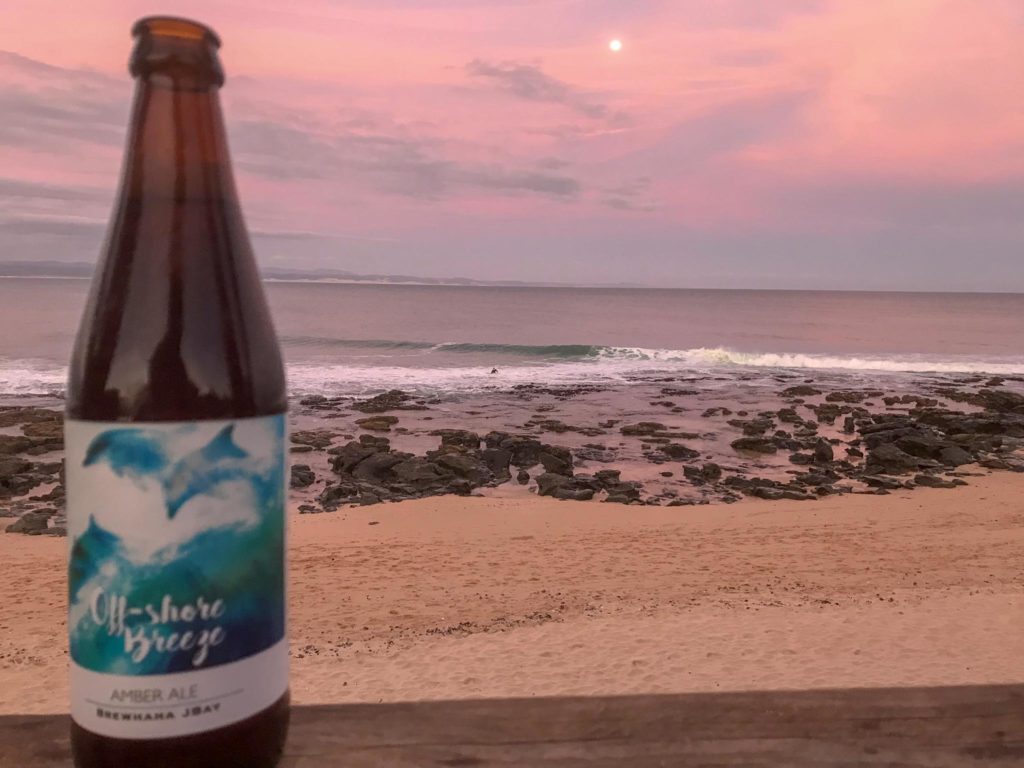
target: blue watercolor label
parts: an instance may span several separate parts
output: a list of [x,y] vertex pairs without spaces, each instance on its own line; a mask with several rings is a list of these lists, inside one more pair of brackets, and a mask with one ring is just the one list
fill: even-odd
[[67,476],[69,511],[69,641],[73,665],[86,671],[122,676],[152,676],[206,670],[246,659],[274,647],[285,648],[285,416],[279,415],[252,419],[179,423],[105,424],[75,421],[67,423]]

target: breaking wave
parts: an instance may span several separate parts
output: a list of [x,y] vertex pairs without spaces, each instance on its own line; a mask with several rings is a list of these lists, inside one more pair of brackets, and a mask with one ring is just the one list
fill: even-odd
[[[574,344],[526,345],[450,342],[347,340],[310,337],[286,337],[282,340],[289,362],[288,373],[291,390],[297,394],[316,393],[359,394],[393,387],[434,392],[468,392],[504,388],[522,383],[625,382],[648,373],[689,371],[746,374],[755,371],[813,370],[851,375],[906,374],[963,375],[982,374],[1011,376],[1024,374],[1024,358],[995,357],[984,358],[931,355],[852,355],[739,351],[721,347],[702,347],[683,350]],[[47,360],[0,360],[0,395],[48,394],[62,392],[67,369]],[[492,365],[499,369],[499,376],[490,375]]]

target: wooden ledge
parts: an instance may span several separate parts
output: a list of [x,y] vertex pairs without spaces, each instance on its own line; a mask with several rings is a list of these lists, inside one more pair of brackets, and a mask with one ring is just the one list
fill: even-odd
[[[911,688],[484,700],[294,707],[289,744],[281,768],[311,768],[323,766],[421,768],[436,766],[559,768],[647,768],[657,766],[810,766],[817,767],[888,766],[943,768],[947,766],[1024,766],[1024,684],[929,688]],[[0,718],[0,768],[68,768],[70,764],[66,716],[6,716]]]

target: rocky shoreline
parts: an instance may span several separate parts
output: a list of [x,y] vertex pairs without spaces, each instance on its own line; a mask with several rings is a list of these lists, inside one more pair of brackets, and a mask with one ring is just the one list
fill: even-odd
[[[880,494],[918,487],[951,488],[968,483],[970,477],[994,471],[1024,472],[1024,380],[978,377],[911,381],[898,394],[873,386],[852,387],[846,382],[778,375],[768,382],[723,384],[720,377],[670,377],[640,380],[623,387],[588,385],[553,387],[522,385],[478,399],[426,398],[395,389],[370,398],[307,396],[292,405],[291,489],[301,513],[331,512],[345,507],[442,495],[509,495],[533,493],[558,499],[675,506],[738,501],[745,497],[799,501],[846,493]],[[0,517],[10,518],[6,532],[33,535],[65,535],[61,411],[50,404],[0,405]],[[580,423],[580,417],[604,413],[605,417]]]

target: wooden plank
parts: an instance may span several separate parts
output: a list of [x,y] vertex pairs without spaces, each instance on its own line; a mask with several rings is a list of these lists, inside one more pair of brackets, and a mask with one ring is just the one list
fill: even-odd
[[[1024,685],[933,688],[865,689],[843,690],[460,701],[295,707],[290,740],[282,768],[311,768],[338,764],[353,768],[449,766],[569,768],[652,768],[656,766],[820,766],[824,768],[862,766],[950,767],[1024,765]],[[10,716],[0,718],[0,768],[69,768],[66,717]]]

